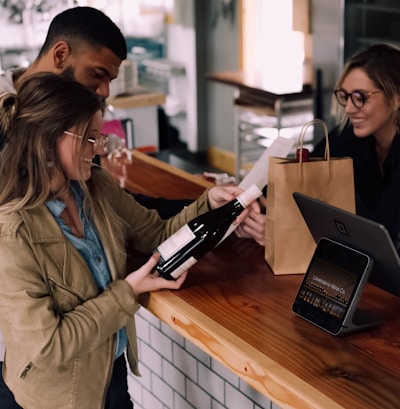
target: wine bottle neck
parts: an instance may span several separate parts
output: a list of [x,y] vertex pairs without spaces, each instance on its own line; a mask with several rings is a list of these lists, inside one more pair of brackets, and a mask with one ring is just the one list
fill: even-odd
[[247,206],[260,196],[262,195],[262,191],[255,185],[252,185],[248,188],[237,197],[238,201],[242,204],[243,208],[247,207]]

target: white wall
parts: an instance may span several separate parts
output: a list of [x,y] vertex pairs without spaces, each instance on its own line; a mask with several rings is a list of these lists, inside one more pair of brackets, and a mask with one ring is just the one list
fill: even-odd
[[167,54],[167,58],[175,62],[182,63],[185,67],[185,75],[171,79],[169,84],[171,94],[182,101],[185,108],[185,113],[184,120],[179,122],[179,117],[175,123],[173,116],[170,122],[180,130],[180,139],[188,144],[188,149],[192,151],[197,151],[198,147],[197,140],[197,103],[196,64],[195,41],[195,32],[193,25],[173,24],[167,25],[167,42],[166,46]]
[[[235,20],[233,23],[230,18],[225,18],[221,15],[218,17],[216,25],[212,27],[213,0],[207,0],[208,6],[208,11],[206,17],[203,22],[205,36],[203,40],[206,44],[206,72],[211,72],[236,71],[240,69],[239,64],[239,52],[240,54],[238,15],[240,2],[236,2],[237,11]],[[234,152],[235,118],[233,102],[236,90],[235,86],[225,85],[208,80],[205,84],[207,93],[203,102],[198,110],[206,110],[206,135],[201,136],[207,139],[207,145]]]

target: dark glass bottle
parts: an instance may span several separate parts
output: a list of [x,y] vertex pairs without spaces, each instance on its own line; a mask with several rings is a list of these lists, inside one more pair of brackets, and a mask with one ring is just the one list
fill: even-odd
[[190,221],[157,247],[156,251],[160,253],[160,258],[156,268],[160,275],[165,278],[171,280],[176,279],[193,265],[203,256],[217,245],[223,237],[232,223],[248,205],[260,196],[262,192],[256,185],[252,185],[235,199],[224,205],[201,215]]

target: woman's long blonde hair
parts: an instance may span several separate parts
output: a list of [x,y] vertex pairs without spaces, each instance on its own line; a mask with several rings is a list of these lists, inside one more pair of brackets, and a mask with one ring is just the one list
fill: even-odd
[[[396,97],[400,95],[400,49],[393,45],[387,44],[376,44],[352,56],[346,63],[341,75],[336,84],[335,89],[341,89],[344,81],[348,74],[354,69],[362,69],[375,85],[378,89],[382,91],[388,104],[392,107],[392,118],[399,128],[400,122],[400,113],[395,106],[394,102]],[[339,106],[339,123],[343,128],[348,120],[348,118],[343,107]]]
[[[0,131],[3,137],[3,144],[0,154],[0,212],[5,213],[15,212],[24,209],[31,209],[42,205],[57,192],[51,192],[51,180],[54,172],[63,175],[65,189],[69,189],[70,181],[61,166],[56,147],[57,141],[63,135],[65,130],[75,127],[82,139],[77,139],[76,160],[78,165],[89,136],[89,127],[94,114],[100,110],[104,110],[104,102],[102,98],[89,89],[73,80],[52,73],[40,73],[29,78],[21,85],[18,95],[8,93],[0,95]],[[89,179],[87,183],[81,177],[79,181],[85,193],[84,210],[87,215],[107,229],[114,244],[122,248],[124,225],[110,204],[104,191],[104,183],[113,183],[110,175],[102,175],[102,184]]]

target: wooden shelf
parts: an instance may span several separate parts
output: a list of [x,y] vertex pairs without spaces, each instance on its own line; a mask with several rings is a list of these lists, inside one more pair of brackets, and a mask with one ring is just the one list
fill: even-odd
[[165,93],[151,91],[139,90],[132,95],[114,97],[107,99],[107,103],[111,105],[115,108],[122,109],[127,109],[145,107],[150,106],[161,105],[165,103],[166,97]]

